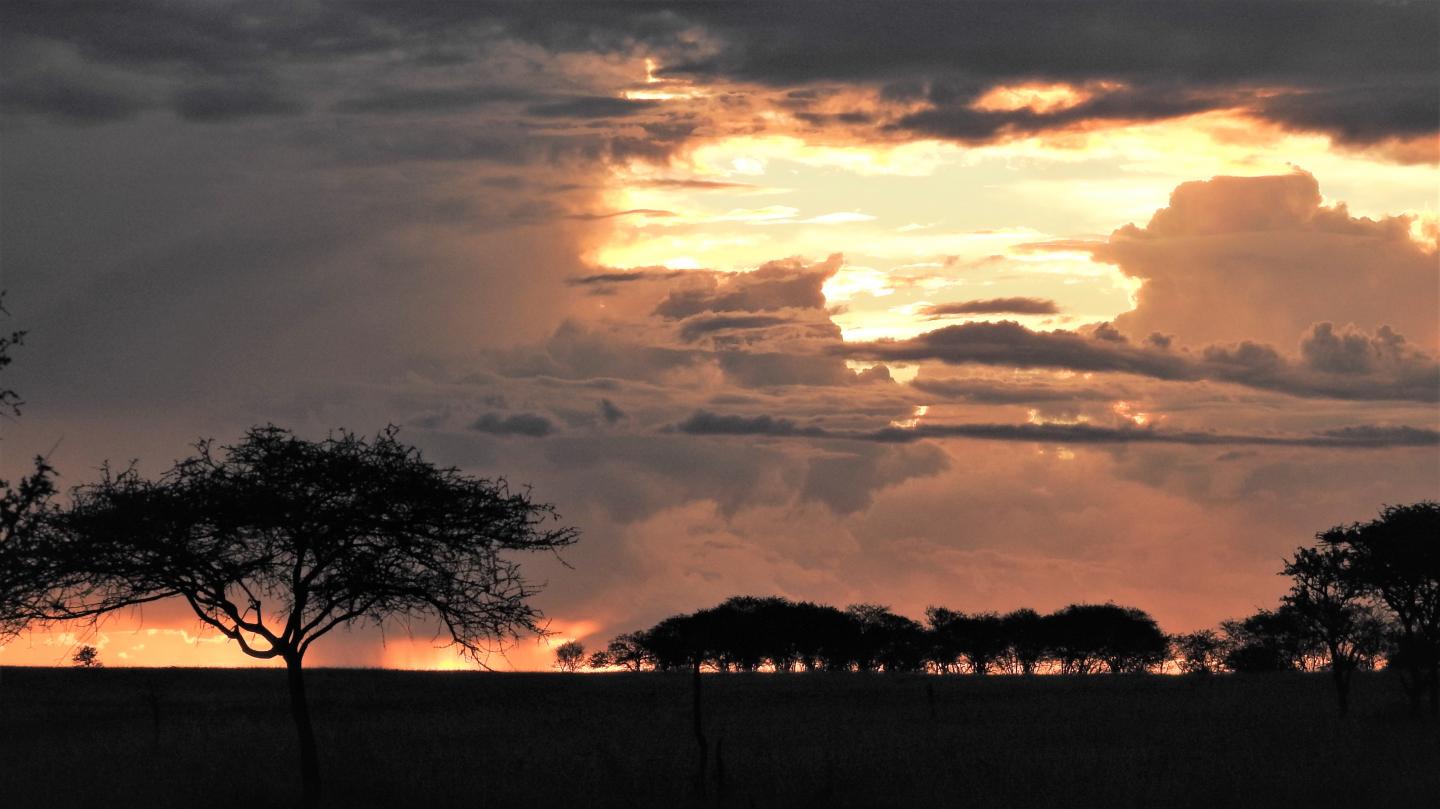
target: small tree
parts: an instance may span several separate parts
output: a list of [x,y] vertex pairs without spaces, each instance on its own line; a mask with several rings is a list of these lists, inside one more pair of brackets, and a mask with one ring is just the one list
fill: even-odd
[[561,672],[574,672],[584,665],[586,651],[584,646],[577,641],[572,640],[561,644],[556,649],[555,656],[556,660],[555,665]]
[[79,648],[72,657],[72,663],[75,667],[91,669],[96,668],[102,668],[103,664],[99,657],[99,651],[94,646],[84,645]]
[[182,597],[202,622],[236,643],[246,655],[285,662],[293,718],[299,738],[304,806],[317,806],[320,792],[318,758],[303,677],[303,661],[314,642],[336,628],[355,623],[433,617],[462,652],[482,663],[486,654],[523,633],[542,633],[540,613],[527,602],[537,589],[526,583],[508,551],[554,551],[575,541],[574,529],[553,526],[554,510],[499,480],[476,479],[425,461],[416,450],[397,441],[393,426],[370,440],[341,430],[318,442],[305,441],[278,427],[253,427],[238,444],[218,450],[210,440],[197,443],[197,452],[152,482],[131,469],[75,489],[52,554],[67,574],[84,578],[88,587],[70,595],[65,615],[94,614],[161,598]]
[[1283,604],[1276,611],[1262,609],[1244,619],[1223,621],[1221,627],[1225,637],[1225,666],[1235,672],[1248,673],[1306,670],[1314,658],[1321,654],[1321,649],[1317,646],[1304,618],[1291,605]]
[[1182,673],[1191,674],[1212,674],[1221,671],[1224,666],[1226,643],[1219,633],[1211,629],[1206,629],[1171,637],[1171,649],[1177,665]]

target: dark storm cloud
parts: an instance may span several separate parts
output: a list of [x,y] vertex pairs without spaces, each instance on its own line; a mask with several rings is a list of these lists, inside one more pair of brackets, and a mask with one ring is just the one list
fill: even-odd
[[390,114],[429,113],[469,110],[494,104],[513,102],[532,102],[537,99],[534,92],[518,88],[480,85],[432,88],[418,88],[398,87],[374,90],[366,94],[344,98],[333,105],[337,111],[347,113]]
[[1058,314],[1059,310],[1054,300],[1031,297],[1010,297],[947,303],[928,306],[921,310],[922,314],[934,318],[957,315],[986,314],[1019,314],[1042,315]]
[[1440,446],[1440,431],[1404,426],[1397,427],[1365,425],[1336,429],[1308,435],[1274,436],[1162,430],[1147,428],[1121,428],[1076,424],[922,424],[908,428],[893,427],[876,430],[832,430],[816,425],[803,425],[790,419],[761,415],[748,416],[720,414],[700,409],[673,427],[679,432],[695,435],[792,437],[887,443],[907,443],[927,439],[963,438],[988,440],[1069,444],[1174,444],[1198,446],[1244,445],[1332,449],[1367,449]]
[[149,103],[144,97],[130,92],[109,90],[90,81],[58,75],[47,75],[26,79],[10,79],[0,82],[0,109],[9,114],[20,113],[42,115],[58,121],[77,124],[93,124],[128,119],[147,107]]
[[281,89],[260,79],[242,84],[224,83],[204,85],[188,88],[177,93],[173,102],[176,113],[185,120],[209,123],[225,122],[254,117],[299,114],[305,110],[304,103]]
[[1277,95],[1266,99],[1258,106],[1264,116],[1291,129],[1324,131],[1343,143],[1368,144],[1393,136],[1420,136],[1435,132],[1440,123],[1440,93],[1432,74],[1430,80],[1391,84],[1364,84]]
[[1102,92],[1097,98],[1057,111],[1038,112],[1027,108],[1001,111],[977,110],[967,105],[971,98],[956,99],[957,103],[938,104],[928,109],[902,117],[893,127],[918,133],[965,141],[984,142],[1002,135],[1026,135],[1090,121],[1144,122],[1184,116],[1213,109],[1237,106],[1242,99],[1229,94],[1200,93],[1173,86]]
[[1388,328],[1374,338],[1350,333],[1350,345],[1335,335],[1332,324],[1318,324],[1302,342],[1302,362],[1293,362],[1268,345],[1251,342],[1206,347],[1198,354],[1164,349],[1153,341],[1136,346],[1103,324],[1090,337],[1067,331],[1032,331],[1012,321],[993,323],[981,322],[945,327],[909,339],[848,344],[841,349],[850,357],[881,361],[935,360],[952,364],[970,363],[1013,368],[1056,368],[1077,371],[1126,373],[1172,381],[1208,380],[1232,383],[1304,397],[1368,400],[1440,401],[1440,366],[1430,357],[1408,349]]
[[653,100],[643,100],[620,98],[608,96],[581,96],[560,101],[535,105],[528,108],[529,113],[538,117],[549,118],[608,118],[634,115],[654,108],[660,102]]
[[699,410],[675,427],[680,432],[692,435],[755,435],[823,437],[831,435],[821,427],[801,427],[790,419],[761,415],[756,416],[724,415],[705,410]]
[[[504,40],[521,40],[552,52],[657,56],[664,76],[739,81],[790,90],[785,101],[801,119],[818,126],[879,126],[970,141],[1036,131],[1087,121],[1153,120],[1205,110],[1241,107],[1291,128],[1325,132],[1352,145],[1436,131],[1440,54],[1434,43],[1435,6],[1427,2],[1342,2],[1097,0],[1014,4],[977,0],[907,3],[902,14],[886,4],[842,0],[825,4],[823,14],[811,3],[658,4],[629,2],[482,3],[318,3],[295,7],[277,3],[52,3],[11,0],[3,8],[5,49],[33,43],[60,43],[89,64],[144,78],[160,77],[206,82],[284,65],[301,70],[340,60],[378,59],[421,70],[479,63]],[[1064,111],[979,111],[969,105],[991,86],[1027,81],[1118,82],[1123,84]],[[441,88],[343,99],[339,109],[366,112],[440,111],[490,103],[488,91]],[[601,119],[635,115],[656,108],[657,102],[579,92],[568,99],[533,103],[528,113],[539,118]],[[887,103],[921,104],[886,122],[869,111],[805,110],[823,97],[826,82],[870,87]],[[77,104],[60,93],[40,94],[31,90],[29,108],[59,117]],[[276,75],[274,90],[281,97],[299,97],[292,78]],[[683,140],[696,124],[684,123],[672,134]]]
[[540,415],[524,413],[502,415],[495,413],[487,413],[477,419],[470,425],[470,429],[480,432],[499,435],[522,435],[537,438],[547,436],[553,432],[554,426],[550,420]]

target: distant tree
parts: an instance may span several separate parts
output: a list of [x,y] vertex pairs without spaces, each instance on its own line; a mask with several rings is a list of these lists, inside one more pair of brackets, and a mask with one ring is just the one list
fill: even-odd
[[857,667],[862,671],[912,672],[923,670],[927,654],[927,634],[923,626],[911,619],[891,612],[886,606],[873,604],[858,604],[847,607],[846,612],[858,627],[858,637],[853,656]]
[[1010,646],[1003,619],[993,612],[970,615],[941,608],[931,607],[925,612],[931,627],[932,648],[939,650],[941,670],[951,667],[959,659],[963,657],[971,673],[984,676],[1002,661]]
[[1305,619],[1289,605],[1282,604],[1278,610],[1260,610],[1245,619],[1224,621],[1221,625],[1226,641],[1225,666],[1233,671],[1245,673],[1304,670],[1310,667],[1310,662],[1321,654]]
[[1366,587],[1352,569],[1352,552],[1342,543],[1322,544],[1318,547],[1297,549],[1294,556],[1284,565],[1283,573],[1292,579],[1292,588],[1283,601],[1303,621],[1313,640],[1324,647],[1341,714],[1348,712],[1353,673],[1358,669],[1371,667],[1384,648],[1387,640],[1386,626],[1374,608],[1365,602]]
[[1172,654],[1180,671],[1187,674],[1214,674],[1224,669],[1227,646],[1225,639],[1214,629],[1205,629],[1172,637],[1170,643]]
[[1316,536],[1322,546],[1344,554],[1347,576],[1391,613],[1399,629],[1390,665],[1404,677],[1413,707],[1418,710],[1421,694],[1428,692],[1431,712],[1440,717],[1440,503],[1426,501],[1408,505],[1384,507],[1376,520],[1332,528]]
[[963,614],[941,607],[932,606],[925,609],[926,621],[929,626],[929,658],[940,674],[960,672],[963,666],[964,644],[960,629],[960,620]]
[[643,650],[644,657],[653,661],[654,668],[664,671],[671,671],[690,667],[699,669],[708,660],[706,639],[701,635],[699,622],[690,613],[668,617],[639,635],[637,639]]
[[1136,673],[1146,671],[1163,663],[1168,653],[1168,639],[1150,616],[1139,609],[1108,604],[1083,604],[1070,606],[1045,618],[1050,647],[1054,651],[1063,674],[1088,674],[1103,668],[1112,673]]
[[561,644],[556,649],[555,656],[556,660],[555,665],[561,672],[573,672],[579,669],[585,662],[585,647],[577,641],[572,640]]
[[285,661],[293,716],[300,742],[304,806],[317,806],[320,793],[318,759],[303,677],[303,659],[315,641],[337,627],[356,623],[434,616],[455,645],[478,661],[498,644],[541,629],[539,612],[527,601],[537,590],[523,579],[510,551],[554,551],[575,541],[574,529],[552,526],[554,510],[499,480],[476,479],[429,463],[387,429],[371,440],[342,430],[314,443],[271,425],[251,429],[238,444],[217,450],[210,440],[197,444],[197,452],[152,482],[131,469],[115,475],[107,467],[100,482],[75,488],[54,553],[71,573],[82,575],[90,585],[66,605],[67,614],[93,614],[168,597],[183,597],[201,621],[236,643],[247,656]]
[[793,605],[798,658],[800,665],[807,671],[846,671],[856,664],[861,634],[860,625],[852,615],[833,606],[804,602]]
[[605,661],[604,666],[614,665],[633,671],[641,671],[648,665],[654,665],[654,659],[646,650],[642,633],[638,632],[621,634],[611,641],[603,653]]
[[1043,618],[1033,609],[1023,608],[1002,616],[1003,631],[1008,643],[1008,657],[1014,669],[1023,675],[1033,675],[1048,651]]
[[74,667],[81,668],[100,668],[104,666],[99,657],[99,651],[94,646],[84,645],[77,650],[72,657],[72,663]]

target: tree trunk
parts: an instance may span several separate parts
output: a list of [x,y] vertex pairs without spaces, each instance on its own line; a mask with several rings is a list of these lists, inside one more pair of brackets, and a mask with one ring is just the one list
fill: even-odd
[[316,742],[305,689],[301,657],[286,656],[287,680],[289,688],[291,712],[296,727],[299,743],[302,786],[301,808],[314,809],[320,805],[321,785]]
[[1350,670],[1335,662],[1332,657],[1331,671],[1336,690],[1339,711],[1342,716],[1348,715],[1349,705],[1350,677]]

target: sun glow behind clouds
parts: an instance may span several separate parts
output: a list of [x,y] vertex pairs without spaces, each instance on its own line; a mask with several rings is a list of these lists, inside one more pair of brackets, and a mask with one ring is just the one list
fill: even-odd
[[[666,215],[613,218],[609,238],[587,257],[596,264],[611,267],[657,266],[746,271],[778,258],[843,253],[847,262],[823,288],[845,339],[905,338],[938,326],[918,314],[921,305],[980,298],[1037,296],[1056,301],[1060,315],[1015,318],[1031,328],[1066,328],[1106,320],[1133,308],[1141,283],[1072,246],[1075,241],[1102,241],[1121,224],[1146,222],[1180,183],[1220,175],[1251,176],[1288,173],[1299,165],[1324,177],[1327,194],[1346,201],[1355,214],[1417,213],[1416,238],[1433,240],[1435,170],[1378,161],[1366,154],[1336,150],[1324,135],[1298,135],[1228,112],[1212,112],[1169,121],[1062,132],[971,147],[934,140],[888,143],[815,142],[787,134],[722,137],[699,143],[664,168],[640,162],[613,168],[605,198],[606,209],[664,211]],[[984,109],[1065,109],[1119,85],[1024,84],[994,88],[975,103]]]

